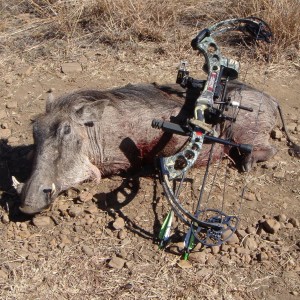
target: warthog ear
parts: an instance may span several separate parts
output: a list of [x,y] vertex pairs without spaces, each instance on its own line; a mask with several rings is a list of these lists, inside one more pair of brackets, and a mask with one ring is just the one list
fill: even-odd
[[105,108],[110,101],[111,100],[106,99],[102,99],[90,103],[86,103],[76,110],[76,114],[80,121],[80,123],[85,124],[91,125],[95,122],[100,121]]

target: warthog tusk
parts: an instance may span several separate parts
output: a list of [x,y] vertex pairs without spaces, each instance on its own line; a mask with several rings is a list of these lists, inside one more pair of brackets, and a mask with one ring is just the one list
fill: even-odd
[[12,184],[15,189],[17,189],[17,187],[21,184],[13,175],[12,178]]
[[53,196],[53,195],[56,191],[56,187],[54,183],[52,183],[50,195]]

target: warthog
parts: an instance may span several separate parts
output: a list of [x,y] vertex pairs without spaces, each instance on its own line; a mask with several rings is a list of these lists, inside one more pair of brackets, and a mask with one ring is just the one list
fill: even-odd
[[[39,212],[50,205],[60,192],[88,179],[99,181],[102,176],[113,174],[133,168],[137,169],[146,163],[152,162],[157,155],[172,155],[184,144],[186,137],[175,135],[151,128],[152,119],[159,118],[179,123],[184,122],[193,115],[193,100],[198,96],[192,94],[185,98],[184,90],[174,85],[164,86],[158,86],[154,84],[140,84],[126,86],[105,91],[95,90],[85,90],[74,92],[55,99],[51,94],[46,104],[46,112],[36,119],[33,126],[35,153],[31,177],[25,184],[19,184],[18,189],[21,195],[22,203],[20,209],[23,213],[33,214]],[[240,111],[233,127],[233,140],[238,143],[254,143],[254,149],[251,156],[246,157],[244,161],[247,170],[256,162],[267,160],[275,154],[276,149],[268,143],[270,133],[276,122],[278,104],[275,99],[254,89],[238,83],[233,83],[229,88],[229,95],[236,101],[241,101],[243,105],[254,108],[254,112]],[[205,161],[208,152],[204,150],[198,161]]]

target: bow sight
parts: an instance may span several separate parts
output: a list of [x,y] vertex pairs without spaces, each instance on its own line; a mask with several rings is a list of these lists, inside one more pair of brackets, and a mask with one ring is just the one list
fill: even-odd
[[[195,90],[200,96],[195,100],[194,109],[194,117],[181,124],[158,120],[153,120],[152,127],[165,131],[189,137],[184,149],[172,156],[160,158],[160,178],[166,196],[172,208],[164,221],[159,235],[160,247],[164,247],[169,240],[174,212],[182,222],[190,228],[185,237],[184,259],[187,259],[190,251],[194,246],[196,241],[208,246],[220,245],[230,238],[237,228],[239,221],[238,216],[226,214],[223,210],[212,208],[203,208],[202,201],[215,143],[218,143],[238,148],[240,152],[251,153],[253,145],[245,144],[237,144],[230,140],[230,133],[225,139],[217,138],[216,133],[216,127],[226,121],[231,123],[235,123],[235,117],[226,114],[229,108],[252,111],[252,107],[245,107],[227,97],[227,85],[229,81],[238,78],[239,65],[237,61],[222,56],[220,49],[215,40],[214,36],[230,31],[238,31],[247,34],[256,41],[261,40],[270,44],[272,36],[269,26],[262,20],[255,17],[232,19],[222,21],[201,31],[191,42],[192,48],[203,54],[205,58],[204,69],[207,73],[207,80],[200,80],[190,77],[186,62],[182,62],[179,69],[176,82],[188,90]],[[180,197],[187,172],[195,164],[205,141],[212,144],[197,203],[192,214]]]

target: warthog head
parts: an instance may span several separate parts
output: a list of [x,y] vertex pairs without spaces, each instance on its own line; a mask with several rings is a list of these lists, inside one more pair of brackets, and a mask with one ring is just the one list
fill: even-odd
[[48,207],[57,196],[59,192],[77,184],[87,179],[91,179],[100,180],[100,171],[90,160],[89,155],[91,146],[94,142],[89,133],[93,128],[95,123],[100,121],[103,112],[108,100],[101,100],[95,98],[92,91],[89,96],[82,93],[74,93],[55,100],[51,93],[49,97],[46,106],[46,113],[38,117],[35,121],[33,127],[33,133],[35,148],[35,152],[32,173],[28,181],[24,184],[14,183],[20,193],[22,203],[20,209],[23,212],[29,214],[35,214]]

